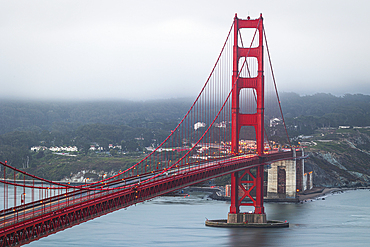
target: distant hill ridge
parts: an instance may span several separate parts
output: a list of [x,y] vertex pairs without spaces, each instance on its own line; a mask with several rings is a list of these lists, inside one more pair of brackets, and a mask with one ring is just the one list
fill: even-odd
[[284,116],[287,124],[290,137],[293,137],[302,134],[309,134],[313,133],[315,129],[326,127],[351,126],[370,126],[370,95],[356,94],[352,95],[348,94],[340,97],[329,94],[323,94],[323,93],[311,95],[303,96],[293,93],[282,93],[280,97],[281,99]]
[[[81,125],[95,123],[114,125],[126,125],[136,127],[142,127],[159,128],[158,122],[180,119],[187,111],[192,103],[192,99],[189,98],[185,99],[177,99],[142,101],[96,101],[74,102],[22,101],[0,101],[0,134],[11,132],[16,130],[20,131],[29,130],[52,130],[53,126],[62,125],[67,128],[71,129],[75,129]],[[309,134],[315,129],[322,127],[337,127],[341,125],[358,126],[366,126],[370,125],[370,95],[357,94],[353,95],[349,94],[340,97],[329,94],[322,93],[313,95],[301,96],[295,93],[281,93],[280,96],[285,119],[293,136],[297,134]]]
[[62,124],[70,128],[75,129],[79,126],[86,124],[96,123],[114,125],[127,125],[137,127],[141,126],[145,127],[148,123],[152,123],[155,127],[155,122],[161,122],[180,118],[188,109],[192,103],[190,99],[168,99],[170,100],[132,101],[97,101],[75,102],[30,101],[0,101],[0,134],[8,133],[16,130],[20,131],[31,130],[52,130],[53,126]]

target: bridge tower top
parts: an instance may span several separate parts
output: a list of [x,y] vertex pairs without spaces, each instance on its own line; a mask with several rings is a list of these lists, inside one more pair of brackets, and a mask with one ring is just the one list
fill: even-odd
[[[263,19],[261,13],[259,19],[250,19],[250,16],[246,19],[239,19],[235,13],[234,22],[234,38],[233,53],[232,94],[232,130],[231,149],[234,154],[238,154],[239,150],[239,137],[241,126],[253,126],[255,130],[256,136],[257,152],[259,156],[263,155],[264,147],[264,80],[263,57]],[[255,113],[249,114],[244,114],[240,113],[240,91],[244,88],[252,89],[256,100],[257,106]],[[256,29],[250,47],[239,47],[239,42],[240,30],[245,28]],[[241,70],[245,67],[249,70],[248,65],[246,64],[249,57],[256,58],[258,63],[257,77],[241,77]],[[258,41],[258,47],[252,47],[252,44],[257,35]],[[243,65],[239,68],[240,61],[243,57],[244,59]]]

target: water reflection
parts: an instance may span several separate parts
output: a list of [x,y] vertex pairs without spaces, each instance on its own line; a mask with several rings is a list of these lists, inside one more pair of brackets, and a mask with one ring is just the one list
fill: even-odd
[[[278,228],[274,229],[270,228],[261,229],[249,228],[228,228],[229,232],[228,237],[228,246],[238,247],[241,246],[252,246],[256,247],[275,246],[284,245],[285,241],[281,241],[288,236],[286,235],[290,228]],[[283,221],[294,218],[299,217],[299,214],[304,213],[300,206],[297,204],[287,204],[269,203],[265,205],[268,219],[275,220],[279,220]],[[290,227],[296,227],[294,224]]]
[[228,241],[229,239],[228,246],[238,247],[241,246],[254,246],[258,247],[269,246],[268,244],[269,240],[268,238],[269,234],[266,234],[265,229],[251,229],[246,228],[242,229],[234,228],[229,228]]

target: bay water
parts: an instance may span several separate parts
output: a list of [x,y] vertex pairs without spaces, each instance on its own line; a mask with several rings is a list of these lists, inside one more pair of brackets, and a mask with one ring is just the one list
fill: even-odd
[[[343,193],[330,195],[301,204],[283,203],[265,203],[265,208],[268,219],[281,220],[286,220],[290,222],[290,228],[262,229],[254,229],[246,228],[242,229],[206,227],[204,223],[206,219],[225,219],[229,210],[229,202],[209,200],[206,194],[202,193],[181,197],[162,197],[117,211],[28,244],[27,246],[161,246],[312,246],[370,246],[370,189],[347,191]],[[251,207],[242,207],[242,211],[251,211]]]

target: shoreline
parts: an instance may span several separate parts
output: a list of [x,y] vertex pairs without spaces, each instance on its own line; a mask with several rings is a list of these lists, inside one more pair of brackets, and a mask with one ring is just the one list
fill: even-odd
[[315,200],[321,197],[328,195],[332,195],[336,193],[342,193],[345,191],[356,190],[360,190],[360,189],[364,190],[369,189],[370,191],[370,187],[362,187],[344,188],[336,187],[332,188],[324,187],[315,187],[309,191],[305,191],[305,193],[298,195],[298,198],[299,202],[307,202],[307,200],[311,200],[309,201]]
[[[331,187],[333,188],[325,187],[315,187],[301,194],[298,194],[296,198],[289,198],[271,199],[265,198],[264,201],[267,202],[271,202],[276,203],[280,202],[297,203],[302,203],[312,201],[324,196],[331,195],[338,193],[342,193],[345,191],[355,190],[364,189],[362,190],[370,189],[369,185],[368,187],[355,187],[351,188]],[[193,192],[206,192],[210,193],[209,197],[213,200],[224,201],[230,201],[231,198],[220,195],[218,192],[222,190],[217,186],[213,187],[190,187],[184,188],[181,192],[173,193],[168,194],[168,196],[180,196],[186,194],[190,194]]]

